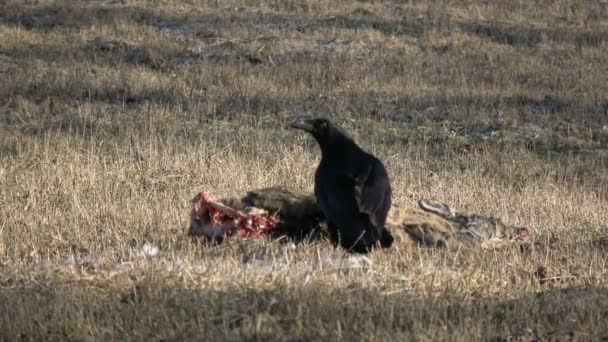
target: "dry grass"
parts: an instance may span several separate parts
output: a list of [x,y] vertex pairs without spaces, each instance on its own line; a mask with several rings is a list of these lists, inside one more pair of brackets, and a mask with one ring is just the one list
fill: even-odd
[[[232,339],[289,340],[481,340],[514,334],[523,329],[583,331],[595,340],[608,337],[607,247],[593,242],[608,234],[608,82],[608,9],[603,1],[515,1],[187,1],[7,1],[0,4],[0,340],[149,340]],[[518,249],[451,253],[400,246],[362,258],[344,256],[324,241],[293,246],[269,241],[233,241],[221,246],[199,246],[186,239],[190,198],[202,188],[220,197],[275,184],[310,190],[319,153],[311,138],[285,128],[293,114],[325,114],[339,122],[365,147],[384,159],[391,174],[395,201],[410,206],[423,197],[444,201],[459,209],[497,216],[512,224],[529,226],[542,247],[523,255]],[[533,273],[542,265],[564,277],[541,284]],[[147,240],[162,250],[158,256],[146,255],[141,248]]]

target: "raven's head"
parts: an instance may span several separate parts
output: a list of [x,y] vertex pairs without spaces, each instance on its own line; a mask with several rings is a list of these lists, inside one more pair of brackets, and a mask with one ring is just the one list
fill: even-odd
[[325,118],[316,118],[312,119],[308,118],[300,118],[291,123],[290,127],[303,130],[311,134],[319,144],[322,152],[325,155],[329,153],[336,153],[340,154],[345,150],[341,148],[336,148],[339,146],[344,146],[344,144],[351,144],[358,148],[352,140],[344,131],[329,120]]
[[330,140],[330,137],[335,133],[336,127],[328,119],[324,118],[306,119],[308,118],[300,118],[291,123],[290,127],[303,130],[309,133],[320,143]]

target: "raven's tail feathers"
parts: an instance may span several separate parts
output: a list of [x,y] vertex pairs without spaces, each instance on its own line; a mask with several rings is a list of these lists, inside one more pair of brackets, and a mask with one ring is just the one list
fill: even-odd
[[380,243],[381,247],[386,248],[392,247],[391,246],[394,241],[394,239],[393,237],[388,230],[384,229],[382,233],[382,235],[380,239]]

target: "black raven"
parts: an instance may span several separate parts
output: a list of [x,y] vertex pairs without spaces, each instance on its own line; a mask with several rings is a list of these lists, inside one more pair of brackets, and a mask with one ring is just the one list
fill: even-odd
[[299,119],[292,123],[291,127],[303,130],[310,133],[317,141],[321,149],[322,157],[315,175],[315,186],[314,190],[317,201],[326,218],[331,239],[335,247],[338,243],[346,250],[360,253],[367,253],[379,242],[382,247],[390,247],[393,241],[393,237],[385,228],[386,217],[391,205],[391,189],[388,174],[383,164],[379,159],[363,150],[344,132],[327,119],[323,118],[315,119]]

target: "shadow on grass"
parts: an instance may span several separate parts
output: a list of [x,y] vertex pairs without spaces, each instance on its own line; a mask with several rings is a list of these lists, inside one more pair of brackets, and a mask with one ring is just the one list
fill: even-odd
[[490,39],[496,43],[517,46],[524,46],[533,47],[543,42],[544,39],[551,41],[563,43],[574,43],[581,46],[597,47],[608,41],[608,32],[604,31],[582,32],[578,32],[562,28],[534,28],[509,25],[497,22],[491,23],[463,23],[459,25],[462,30],[467,33]]
[[331,27],[351,30],[368,29],[374,29],[389,35],[401,34],[420,36],[424,30],[421,22],[412,18],[395,21],[387,21],[372,15],[363,15],[359,13],[349,16],[335,16],[317,17],[235,10],[212,10],[206,13],[196,12],[190,12],[186,14],[171,14],[134,6],[82,6],[66,4],[54,4],[23,10],[9,10],[4,16],[0,15],[0,20],[6,24],[18,26],[31,30],[51,30],[57,28],[77,29],[94,25],[127,22],[150,25],[159,29],[178,30],[193,29],[193,33],[198,36],[211,32],[204,29],[220,32],[230,28],[239,27],[248,27],[252,29],[291,29],[303,32],[316,29],[320,27]]
[[[26,9],[15,9],[7,8],[4,15],[0,15],[0,23],[22,27],[26,29],[47,30],[58,28],[78,29],[94,25],[127,22],[149,25],[160,30],[176,30],[198,37],[205,36],[211,32],[217,33],[226,31],[231,28],[244,27],[262,32],[271,29],[285,29],[306,32],[320,28],[338,28],[350,30],[373,29],[387,35],[405,35],[420,38],[426,29],[424,21],[411,12],[396,20],[385,20],[365,10],[359,9],[348,15],[315,17],[242,10],[222,10],[213,9],[206,13],[191,11],[185,14],[171,14],[134,6],[83,6],[60,3]],[[455,25],[465,32],[486,38],[501,44],[513,45],[536,46],[546,38],[553,41],[574,43],[583,46],[599,46],[608,41],[608,31],[588,31],[578,32],[565,28],[521,27],[499,22],[460,22]]]
[[525,328],[548,332],[578,330],[588,333],[596,339],[604,336],[608,328],[608,290],[603,288],[569,288],[550,290],[511,300],[497,298],[480,300],[465,300],[447,294],[434,299],[410,294],[384,295],[366,289],[353,287],[347,291],[313,287],[281,288],[262,290],[248,288],[236,289],[232,292],[191,290],[172,288],[155,288],[153,284],[115,293],[93,288],[73,286],[28,286],[0,289],[0,298],[4,307],[0,321],[0,334],[6,340],[61,340],[95,336],[105,339],[181,340],[206,339],[287,340],[322,340],[374,338],[379,339],[427,338],[444,340],[452,336],[467,339],[486,339],[514,334]]
[[[146,89],[138,93],[131,93],[120,87],[96,90],[86,93],[79,86],[64,90],[40,87],[30,95],[26,89],[16,90],[14,96],[21,96],[37,104],[37,110],[29,110],[30,119],[14,115],[0,115],[0,122],[7,126],[17,127],[20,132],[35,135],[58,131],[67,133],[98,132],[111,136],[120,136],[128,126],[131,131],[147,130],[158,122],[165,122],[158,132],[188,136],[216,121],[265,128],[285,128],[292,117],[305,114],[325,116],[356,128],[368,130],[366,117],[405,130],[426,126],[429,131],[422,136],[415,132],[403,132],[409,137],[373,128],[371,134],[376,142],[403,145],[428,143],[439,149],[437,153],[444,155],[447,141],[435,140],[447,137],[447,132],[453,132],[470,144],[476,141],[491,143],[502,136],[502,142],[525,147],[544,158],[559,155],[570,156],[591,153],[608,143],[608,136],[602,126],[608,122],[602,121],[607,104],[603,102],[595,103],[557,99],[551,97],[537,98],[523,95],[505,96],[457,96],[441,94],[417,98],[399,97],[377,91],[344,93],[338,98],[271,96],[262,93],[246,96],[237,94],[211,99],[204,97],[185,97],[169,88]],[[519,127],[506,126],[487,114],[499,111],[517,112]],[[91,115],[83,117],[69,105],[76,101],[93,103]],[[64,103],[60,116],[49,108],[47,97],[51,97],[58,103]],[[586,118],[573,118],[571,113],[587,113]],[[476,121],[469,117],[470,112],[478,116]],[[171,108],[173,114],[167,115],[167,108]]]
[[255,65],[264,63],[283,64],[287,61],[301,61],[315,57],[304,54],[284,54],[272,56],[272,61],[261,58],[241,44],[235,44],[223,38],[223,33],[240,28],[265,34],[270,29],[292,30],[302,32],[307,32],[321,28],[338,28],[350,30],[375,29],[385,34],[396,35],[404,34],[419,37],[423,31],[422,24],[414,20],[386,21],[376,17],[341,16],[321,17],[297,16],[255,12],[227,11],[213,11],[206,13],[190,13],[186,15],[176,15],[132,6],[114,7],[103,7],[64,5],[53,4],[20,11],[8,11],[4,16],[0,15],[0,23],[32,30],[79,29],[99,25],[116,25],[122,22],[149,26],[161,32],[169,32],[172,37],[186,37],[207,42],[217,40],[226,42],[206,47],[203,52],[189,50],[186,45],[181,51],[161,51],[150,45],[135,45],[120,41],[99,41],[86,44],[79,48],[63,51],[58,47],[43,47],[32,46],[10,50],[0,50],[4,54],[18,59],[35,57],[47,61],[61,61],[67,57],[78,60],[86,60],[100,64],[113,65],[120,62],[148,67],[155,70],[161,70],[183,64],[246,64]]

